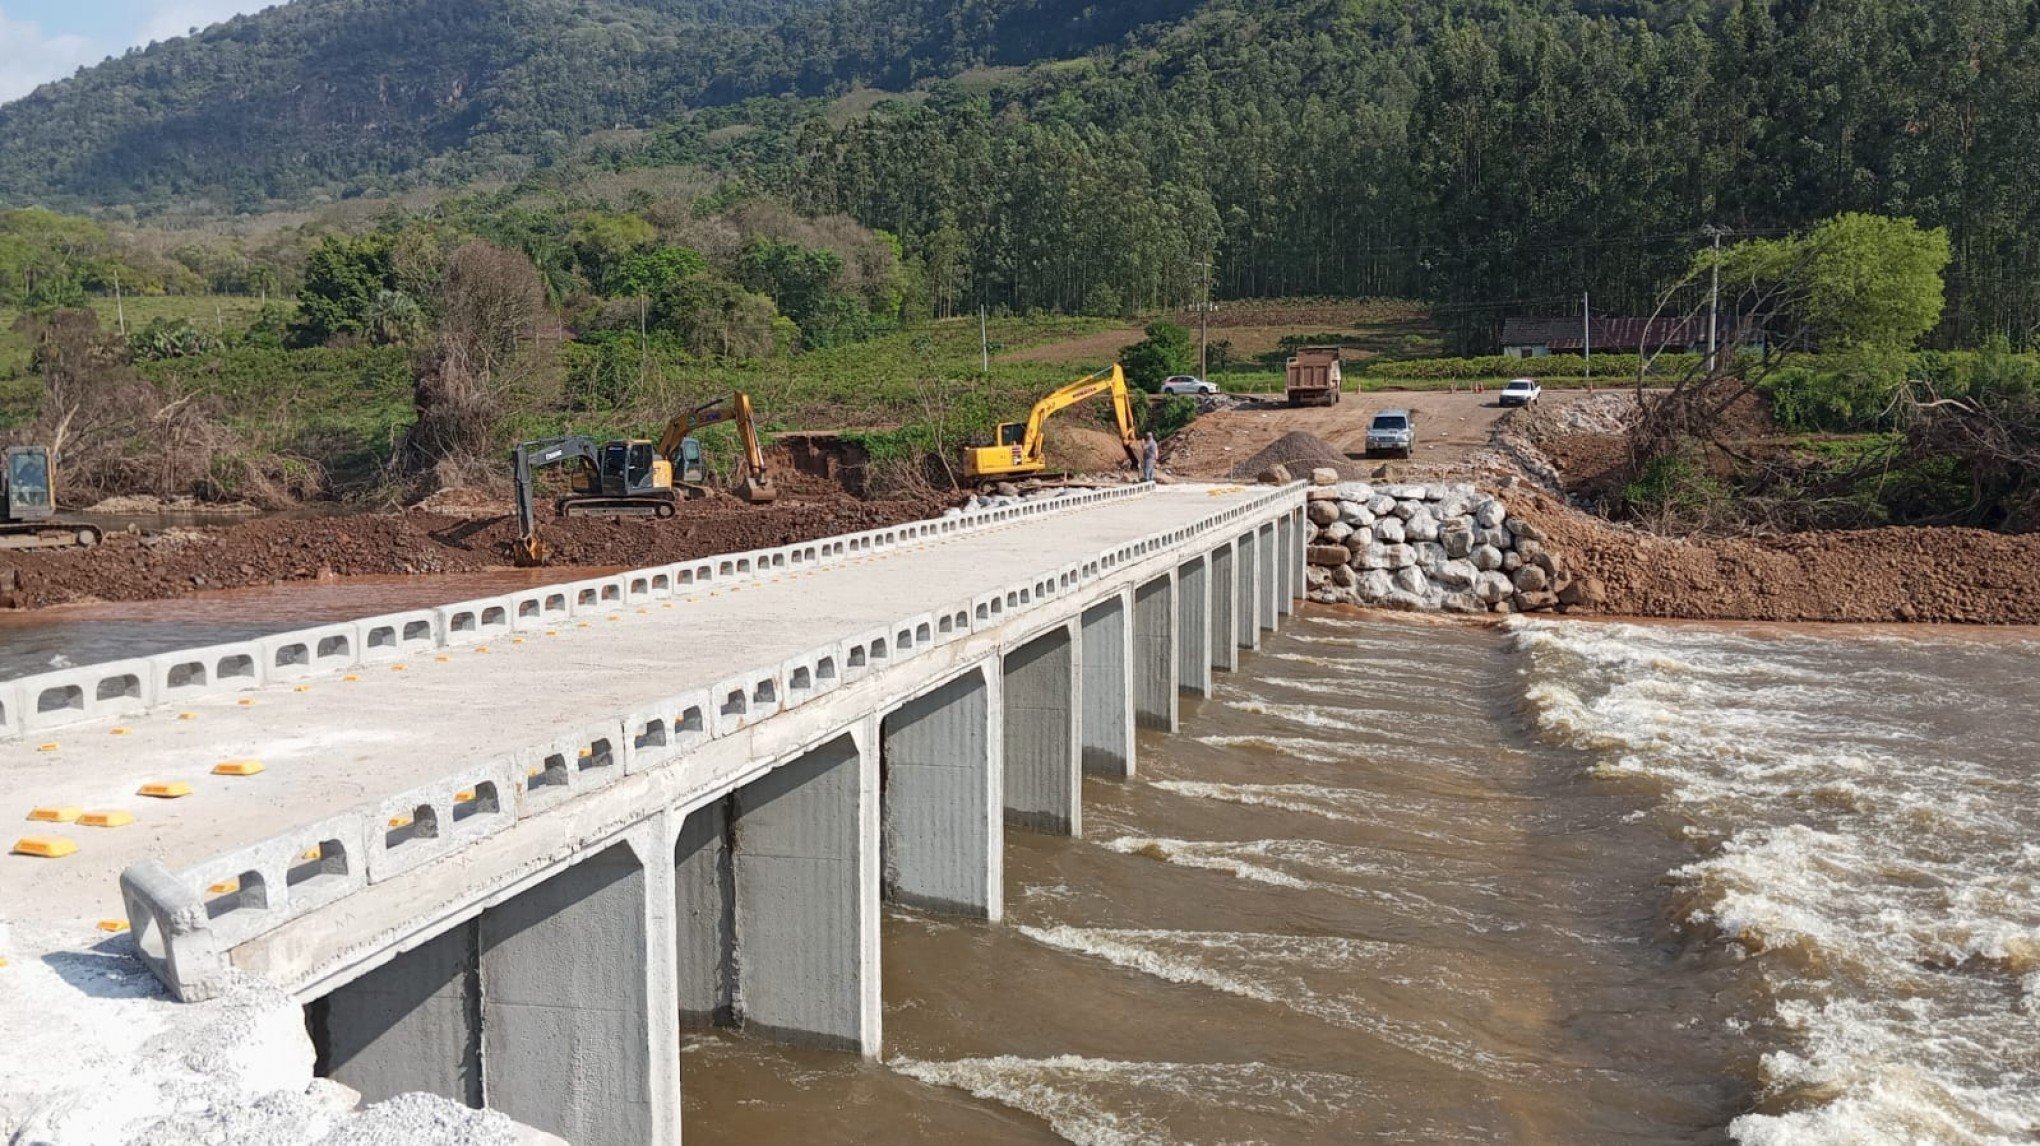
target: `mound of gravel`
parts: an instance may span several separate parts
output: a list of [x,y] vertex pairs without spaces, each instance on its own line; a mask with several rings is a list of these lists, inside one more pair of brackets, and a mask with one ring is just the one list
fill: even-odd
[[1338,449],[1315,435],[1304,431],[1290,431],[1232,469],[1234,478],[1250,480],[1275,465],[1285,465],[1296,478],[1307,478],[1311,470],[1325,467],[1337,469],[1343,477],[1361,477],[1360,467]]

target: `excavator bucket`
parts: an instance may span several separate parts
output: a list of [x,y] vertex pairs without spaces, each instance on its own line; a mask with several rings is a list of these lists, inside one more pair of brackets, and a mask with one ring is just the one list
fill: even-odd
[[776,487],[769,476],[747,476],[738,489],[738,496],[744,501],[751,504],[766,504],[776,501],[778,494]]
[[535,567],[544,565],[548,554],[548,547],[535,533],[518,539],[512,543],[513,559],[515,564],[520,567]]

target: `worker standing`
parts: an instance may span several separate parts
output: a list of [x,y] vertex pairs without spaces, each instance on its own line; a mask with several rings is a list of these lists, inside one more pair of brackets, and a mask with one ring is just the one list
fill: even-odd
[[1142,482],[1153,482],[1158,458],[1158,443],[1151,430],[1144,436],[1141,454]]

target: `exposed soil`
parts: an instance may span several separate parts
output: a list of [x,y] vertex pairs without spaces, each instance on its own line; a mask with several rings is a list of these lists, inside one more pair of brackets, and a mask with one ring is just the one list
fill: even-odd
[[1605,591],[1598,612],[1616,615],[1715,620],[2040,624],[2040,535],[2007,535],[1969,529],[1904,527],[1800,533],[1767,538],[1664,538],[1628,529],[1559,504],[1547,495],[1509,492],[1511,511],[1536,523],[1577,570],[1599,579]]
[[[315,518],[269,518],[236,525],[141,534],[112,534],[95,549],[16,553],[0,556],[0,607],[36,607],[67,602],[155,599],[204,590],[356,575],[473,572],[509,566],[517,526],[500,501],[494,516],[457,516],[420,510]],[[941,512],[945,501],[929,497],[864,502],[840,493],[825,499],[753,507],[724,496],[684,504],[675,518],[548,518],[541,527],[555,566],[621,567],[673,562],[711,554],[778,545],[922,518]],[[463,515],[479,508],[471,497],[459,499]]]
[[1101,473],[1130,468],[1130,462],[1117,434],[1078,425],[1052,426],[1046,433],[1045,456],[1050,470],[1056,472],[1085,473]]
[[1315,435],[1305,431],[1289,431],[1234,468],[1237,474],[1256,478],[1277,465],[1285,467],[1293,479],[1307,479],[1315,468],[1331,468],[1339,471],[1342,476],[1357,478],[1361,476],[1360,468],[1341,451]]
[[[1265,466],[1250,465],[1259,452],[1286,433],[1302,430],[1328,443],[1355,466],[1355,476],[1370,476],[1388,467],[1380,476],[1421,480],[1464,475],[1479,453],[1488,448],[1496,422],[1511,412],[1499,406],[1494,393],[1436,391],[1388,392],[1348,393],[1333,407],[1288,408],[1279,397],[1245,402],[1237,408],[1204,415],[1168,443],[1163,459],[1164,467],[1176,476],[1253,480]],[[1416,427],[1418,445],[1408,461],[1365,457],[1365,429],[1375,413],[1385,408],[1409,409]],[[1554,390],[1546,392],[1540,406],[1555,410],[1596,395],[1584,391]]]

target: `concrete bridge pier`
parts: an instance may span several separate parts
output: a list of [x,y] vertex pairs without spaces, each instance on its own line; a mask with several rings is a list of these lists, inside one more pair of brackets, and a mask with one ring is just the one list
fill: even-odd
[[1009,826],[1051,834],[1082,836],[1081,798],[1082,738],[1081,732],[1082,680],[1081,621],[1061,624],[1006,653],[1003,662],[1004,693],[1003,706],[1004,819]]
[[1293,614],[1296,595],[1295,586],[1300,563],[1300,554],[1297,543],[1299,535],[1296,522],[1292,516],[1285,515],[1276,521],[1276,542],[1279,553],[1278,564],[1281,574],[1278,583],[1277,606],[1280,616],[1289,616]]
[[1002,917],[1003,849],[1003,727],[998,660],[991,660],[896,708],[881,720],[882,891],[885,899],[908,906],[996,921]]
[[1292,532],[1290,544],[1291,576],[1289,584],[1288,603],[1293,613],[1297,602],[1307,599],[1308,594],[1307,575],[1307,548],[1311,534],[1311,529],[1302,510],[1293,510],[1289,517],[1292,524]]
[[1235,544],[1238,564],[1237,575],[1238,630],[1236,647],[1243,650],[1255,650],[1259,648],[1261,627],[1260,614],[1264,597],[1260,587],[1263,566],[1256,534],[1250,532],[1241,536]]
[[1176,614],[1177,684],[1182,693],[1202,698],[1210,696],[1212,688],[1212,640],[1209,633],[1211,621],[1211,578],[1208,558],[1199,556],[1179,566],[1176,575]]
[[312,1004],[309,1015],[320,1074],[355,1088],[370,1102],[422,1089],[472,1106],[497,1108],[518,1121],[578,1143],[678,1142],[680,1091],[672,951],[673,891],[662,815],[642,823],[620,840],[481,911]]
[[1179,665],[1175,574],[1173,570],[1136,587],[1134,594],[1133,626],[1134,652],[1133,673],[1136,723],[1141,727],[1174,733],[1179,723],[1178,671]]
[[1210,577],[1208,590],[1211,604],[1209,628],[1210,657],[1212,668],[1219,671],[1234,671],[1238,664],[1237,620],[1239,587],[1236,571],[1238,567],[1234,544],[1229,541],[1214,549],[1209,556]]
[[781,1042],[855,1051],[871,1058],[880,1054],[878,761],[865,747],[875,735],[875,719],[841,734],[725,796],[688,814],[672,852],[678,1014],[686,1023],[737,1025]]
[[1083,773],[1121,779],[1133,776],[1135,769],[1135,734],[1132,667],[1134,656],[1132,627],[1129,622],[1131,595],[1123,590],[1085,610],[1081,619],[1082,681],[1083,703],[1081,723]]
[[[613,845],[480,916],[481,1050],[486,1104],[518,1121],[579,1144],[678,1141],[678,1086],[677,1011],[672,1006],[670,963],[654,967],[652,934],[673,926],[672,871],[665,857],[662,816],[633,832],[635,839]],[[673,944],[662,936],[657,947],[669,953]]]
[[1280,548],[1277,543],[1275,526],[1272,522],[1261,525],[1256,536],[1257,569],[1256,588],[1258,592],[1257,618],[1260,629],[1273,633],[1278,627],[1286,579],[1280,559]]

